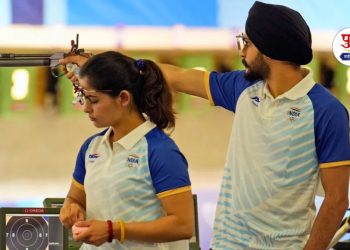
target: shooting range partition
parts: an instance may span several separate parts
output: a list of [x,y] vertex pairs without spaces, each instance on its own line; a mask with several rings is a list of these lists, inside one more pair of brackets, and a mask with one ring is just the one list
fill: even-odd
[[[38,79],[37,78],[37,68],[24,68],[4,67],[0,67],[0,116],[11,116],[20,114],[23,115],[31,114],[35,108],[36,96],[36,91]],[[19,82],[15,83],[13,76],[14,72],[19,69],[23,70],[22,79],[28,77],[27,94],[20,99],[16,100],[12,97],[11,92],[14,88],[18,87]],[[24,74],[23,72],[28,72]]]

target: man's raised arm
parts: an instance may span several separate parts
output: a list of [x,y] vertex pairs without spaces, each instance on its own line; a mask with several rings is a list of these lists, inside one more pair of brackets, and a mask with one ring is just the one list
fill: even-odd
[[[209,86],[207,81],[209,81],[209,76],[208,72],[203,71],[194,69],[186,69],[175,66],[168,64],[159,64],[158,65],[162,71],[171,89],[181,92],[189,94],[208,99],[205,85],[206,86]],[[59,63],[64,64],[72,63],[77,65],[81,67],[87,60],[87,58],[78,55],[76,56],[69,56],[59,61]],[[78,80],[76,76],[72,72],[68,72],[67,76],[70,80],[74,82]]]
[[162,71],[166,80],[169,85],[173,90],[189,94],[208,99],[207,94],[205,87],[207,85],[207,81],[209,81],[209,76],[208,72],[198,70],[194,69],[186,69],[175,66],[168,64],[158,64]]

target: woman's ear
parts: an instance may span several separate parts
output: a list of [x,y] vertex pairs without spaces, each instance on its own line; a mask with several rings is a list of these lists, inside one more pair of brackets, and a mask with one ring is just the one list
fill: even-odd
[[123,90],[119,93],[119,95],[121,102],[121,106],[125,106],[123,107],[130,105],[132,99],[131,97],[131,93],[129,91]]

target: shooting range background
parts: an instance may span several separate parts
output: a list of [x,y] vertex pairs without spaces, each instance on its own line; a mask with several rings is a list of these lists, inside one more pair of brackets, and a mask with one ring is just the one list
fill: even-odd
[[[80,34],[80,47],[95,53],[106,50],[118,50],[137,58],[147,58],[162,62],[173,63],[187,68],[201,67],[207,70],[223,71],[241,67],[235,44],[235,33],[244,30],[244,23],[249,9],[254,1],[204,0],[152,0],[144,1],[138,0],[98,1],[76,0],[0,0],[0,52],[31,53],[69,51],[70,40],[75,38],[76,33]],[[70,105],[73,98],[71,84],[64,78],[60,78],[56,83],[52,81],[46,68],[0,68],[0,206],[41,206],[44,197],[64,197],[68,190],[77,153],[83,141],[92,134],[98,132],[79,108]],[[225,110],[209,107],[206,101],[183,94],[175,94],[178,116],[176,128],[172,136],[188,159],[194,193],[198,194],[199,208],[198,206],[201,244],[203,249],[208,249],[209,240],[231,126],[233,115]],[[313,35],[314,59],[309,66],[313,69],[316,80],[324,79],[325,66],[333,71],[333,83],[331,90],[348,107],[350,94],[346,91],[350,76],[349,69],[336,61],[331,50],[333,38],[339,30],[350,26],[346,11],[350,9],[350,1],[318,1],[287,0],[266,2],[283,4],[299,10],[311,26]],[[17,71],[28,79],[28,91],[24,99],[14,100],[11,96],[15,83],[13,78],[14,72],[19,69],[27,71]],[[323,199],[317,198],[317,204]]]

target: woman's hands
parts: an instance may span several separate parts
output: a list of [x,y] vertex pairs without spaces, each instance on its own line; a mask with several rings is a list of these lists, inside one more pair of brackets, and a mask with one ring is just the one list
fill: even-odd
[[72,182],[68,193],[63,206],[60,211],[60,219],[62,223],[66,228],[70,228],[75,223],[79,221],[85,220],[85,209],[86,205],[85,192],[81,186],[80,188],[73,182]]
[[85,218],[85,210],[82,206],[75,202],[66,202],[60,211],[60,219],[65,228],[69,228],[73,226],[76,222],[83,221]]
[[[73,236],[74,240],[80,241],[97,246],[99,246],[108,241],[109,235],[108,225],[106,221],[90,220],[86,220],[88,221],[80,221],[74,224],[74,228],[78,229],[75,234],[73,231]],[[116,224],[114,227],[115,228]]]

